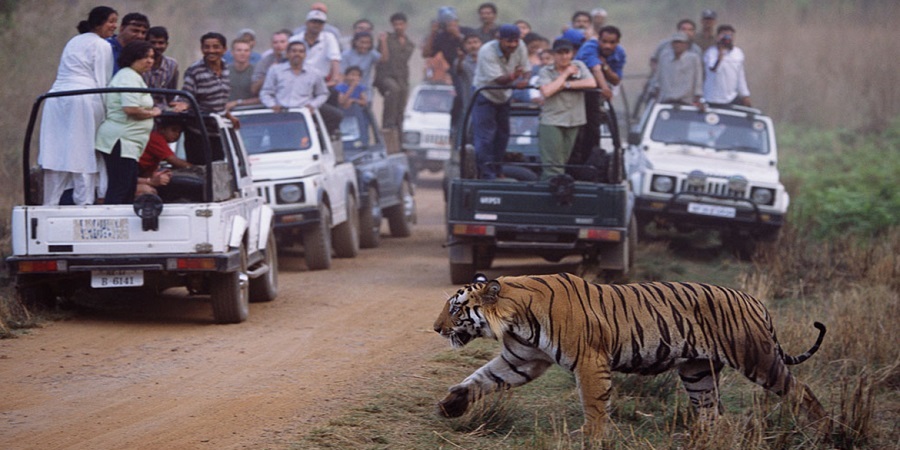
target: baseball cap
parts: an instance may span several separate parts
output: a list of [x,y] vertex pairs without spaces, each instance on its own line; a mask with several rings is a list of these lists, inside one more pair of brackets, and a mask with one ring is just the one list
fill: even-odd
[[583,30],[572,28],[570,28],[565,30],[561,36],[557,39],[563,39],[567,40],[572,43],[575,47],[579,47],[583,43],[585,39]]
[[554,41],[552,47],[553,52],[558,52],[564,50],[574,51],[575,46],[572,42],[567,39],[559,38]]
[[591,16],[598,16],[607,17],[608,15],[607,11],[603,8],[594,8],[590,13]]
[[675,42],[678,41],[685,42],[689,42],[689,39],[686,33],[682,32],[675,32],[672,36],[671,41]]
[[518,39],[521,33],[519,29],[516,25],[510,24],[504,24],[499,27],[498,33],[499,39],[504,40],[514,39]]
[[306,17],[307,22],[312,20],[315,21],[327,22],[327,14],[319,10],[310,10]]
[[239,30],[237,34],[237,36],[242,37],[246,35],[250,35],[251,36],[255,39],[256,38],[256,34],[254,30],[249,28],[244,28],[240,30]]
[[715,11],[710,9],[706,9],[702,11],[702,18],[705,19],[716,19],[717,15]]

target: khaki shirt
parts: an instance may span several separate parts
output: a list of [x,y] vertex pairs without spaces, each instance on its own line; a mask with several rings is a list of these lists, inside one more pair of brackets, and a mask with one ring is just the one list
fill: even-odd
[[[570,127],[586,124],[586,117],[584,105],[584,93],[580,91],[560,91],[549,97],[545,98],[540,117],[540,124],[547,125]],[[543,86],[554,81],[560,74],[555,68],[555,64],[542,67],[538,74],[538,85]],[[574,59],[571,63],[579,68],[579,72],[576,76],[578,80],[594,77],[583,62]]]

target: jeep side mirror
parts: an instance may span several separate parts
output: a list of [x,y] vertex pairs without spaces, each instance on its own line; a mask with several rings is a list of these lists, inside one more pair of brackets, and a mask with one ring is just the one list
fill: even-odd
[[634,146],[640,145],[641,141],[641,133],[638,131],[630,131],[628,134],[627,141],[629,145],[636,145]]

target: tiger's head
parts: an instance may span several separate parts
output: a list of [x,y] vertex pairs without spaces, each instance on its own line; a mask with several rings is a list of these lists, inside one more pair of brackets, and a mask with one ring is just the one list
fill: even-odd
[[461,348],[477,337],[496,338],[483,313],[483,308],[495,303],[501,287],[497,280],[487,281],[482,274],[474,283],[464,286],[448,299],[433,326],[434,330],[445,338],[449,339],[453,348]]

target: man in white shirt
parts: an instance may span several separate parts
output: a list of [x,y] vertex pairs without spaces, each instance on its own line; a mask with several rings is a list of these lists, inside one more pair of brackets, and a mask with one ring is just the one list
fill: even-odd
[[304,32],[291,37],[289,42],[303,42],[307,50],[305,66],[319,73],[325,80],[327,86],[332,87],[341,81],[340,65],[341,57],[340,47],[337,40],[333,34],[322,32],[328,16],[320,10],[312,10],[307,14],[306,27]]
[[705,69],[704,96],[706,101],[710,103],[725,104],[733,103],[751,107],[749,87],[747,85],[744,68],[744,54],[741,49],[733,45],[735,30],[731,25],[720,25],[717,30],[717,41],[716,45],[707,49],[703,59]]
[[[502,169],[499,165],[503,160],[510,133],[509,124],[511,89],[482,90],[473,100],[471,117],[472,123],[477,124],[473,131],[473,140],[480,179],[494,179],[502,175]],[[482,45],[479,50],[473,83],[475,88],[496,85],[522,88],[526,85],[531,68],[524,43],[520,42],[518,26],[506,24],[499,27],[498,38]]]

